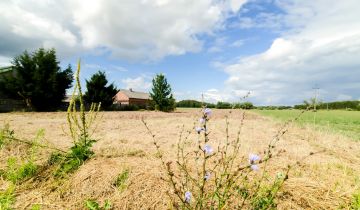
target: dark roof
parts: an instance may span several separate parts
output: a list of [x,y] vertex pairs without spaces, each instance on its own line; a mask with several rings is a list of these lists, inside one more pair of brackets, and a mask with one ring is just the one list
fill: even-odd
[[149,100],[150,98],[150,97],[149,93],[142,92],[138,92],[131,90],[122,89],[118,92],[121,92],[128,96],[130,98],[140,99],[144,99]]
[[7,66],[5,67],[0,67],[0,74],[3,73],[5,73],[13,70],[13,66]]

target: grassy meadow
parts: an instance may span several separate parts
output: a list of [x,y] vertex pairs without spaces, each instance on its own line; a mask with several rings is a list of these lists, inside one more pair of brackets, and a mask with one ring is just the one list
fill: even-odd
[[[339,133],[347,136],[357,141],[360,141],[360,111],[333,110],[319,110],[315,112],[310,111],[303,114],[297,122],[300,126],[313,126],[314,128],[322,130],[324,132],[330,132]],[[283,121],[289,120],[293,118],[298,115],[302,111],[298,110],[254,110],[254,112],[262,115],[267,116]]]

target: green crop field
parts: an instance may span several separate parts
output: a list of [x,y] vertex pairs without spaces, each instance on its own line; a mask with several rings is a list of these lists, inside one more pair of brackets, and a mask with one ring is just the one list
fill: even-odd
[[[299,125],[312,125],[319,129],[327,129],[339,133],[343,134],[352,138],[357,141],[360,141],[360,111],[355,111],[333,110],[328,111],[324,110],[321,110],[316,112],[310,111],[306,112],[302,115],[298,121]],[[258,113],[265,116],[269,116],[281,120],[287,120],[292,119],[298,115],[302,111],[298,110],[254,110],[254,112]]]

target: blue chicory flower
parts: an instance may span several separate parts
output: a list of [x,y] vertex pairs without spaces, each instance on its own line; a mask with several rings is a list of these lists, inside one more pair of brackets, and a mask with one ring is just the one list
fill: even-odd
[[259,169],[258,165],[254,165],[256,164],[252,165],[251,164],[250,168],[255,171],[259,170]]
[[212,110],[209,108],[205,108],[204,113],[206,116],[210,116],[212,114]]
[[213,148],[209,145],[206,144],[204,147],[204,151],[207,155],[211,155],[213,152]]
[[185,201],[186,203],[190,203],[192,195],[191,192],[187,191],[186,193],[185,191]]
[[255,171],[259,170],[259,168],[256,163],[258,161],[261,159],[260,156],[259,156],[255,154],[250,154],[249,157],[249,162],[251,166],[250,167],[251,169]]
[[206,172],[204,177],[205,181],[208,181],[211,177],[211,173],[208,171]]
[[204,118],[200,118],[199,121],[201,124],[205,123],[205,119]]
[[198,134],[200,134],[201,131],[205,131],[205,129],[201,127],[196,127],[195,129]]

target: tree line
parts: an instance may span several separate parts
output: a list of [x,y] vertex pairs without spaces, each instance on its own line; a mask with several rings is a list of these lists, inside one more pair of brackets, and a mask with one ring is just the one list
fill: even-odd
[[[0,93],[10,99],[21,100],[25,102],[28,109],[34,111],[53,111],[58,110],[61,106],[66,95],[66,90],[72,87],[73,79],[73,71],[70,63],[66,68],[62,69],[56,55],[55,49],[48,49],[40,48],[32,53],[26,52],[14,57],[11,63],[13,73],[0,75]],[[85,102],[88,104],[94,103],[101,104],[102,110],[110,110],[113,104],[113,98],[119,90],[113,83],[109,83],[104,71],[99,71],[92,75],[90,79],[86,81],[86,90],[84,96]],[[151,108],[162,111],[173,111],[175,107],[175,100],[173,97],[171,88],[163,74],[159,74],[154,77],[152,90],[150,93],[151,99]]]
[[194,100],[183,100],[176,103],[176,107],[191,108],[200,108],[204,106],[208,107],[208,108],[227,109],[235,108],[236,109],[252,109],[256,107],[250,102],[236,103],[222,102],[220,101],[215,104],[213,103],[202,102]]

